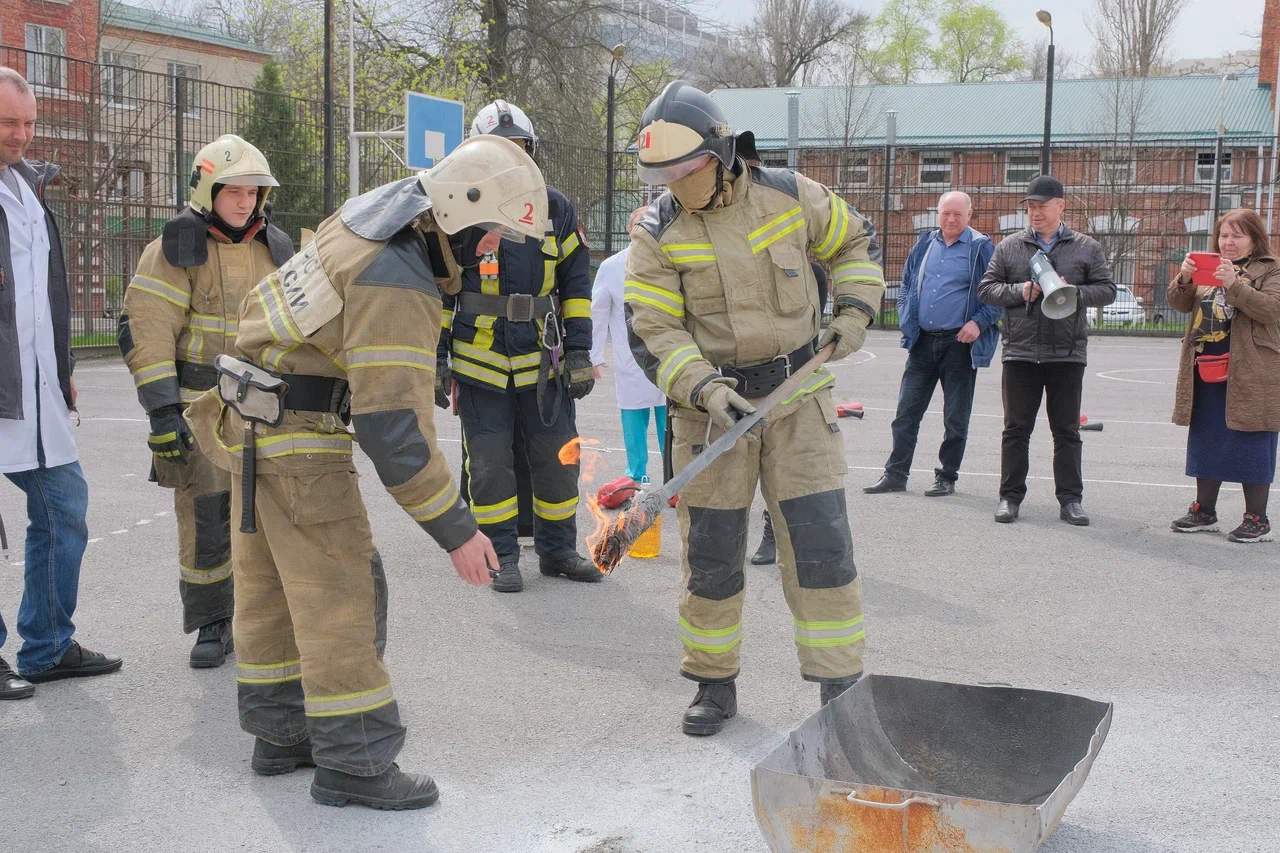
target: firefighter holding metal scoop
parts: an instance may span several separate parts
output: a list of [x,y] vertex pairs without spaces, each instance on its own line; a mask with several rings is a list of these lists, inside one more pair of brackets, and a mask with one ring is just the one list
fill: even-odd
[[442,291],[457,292],[461,272],[456,253],[479,229],[517,240],[544,234],[548,196],[541,173],[526,152],[496,137],[468,139],[432,169],[352,199],[321,225],[312,242],[253,289],[242,304],[236,348],[241,358],[218,357],[218,388],[193,402],[189,415],[200,445],[231,477],[240,726],[257,737],[251,766],[269,776],[316,765],[311,795],[325,805],[357,803],[384,809],[422,808],[439,797],[430,777],[402,772],[393,762],[406,737],[383,656],[386,638],[387,583],[358,486],[347,420],[386,489],[450,557],[459,576],[475,586],[487,585],[499,559],[462,500],[434,437],[433,404]]
[[[806,252],[830,266],[836,317],[817,345],[835,344],[832,361],[860,348],[885,288],[872,224],[825,187],[787,170],[751,167],[735,154],[736,138],[710,96],[680,80],[670,84],[643,114],[638,142],[639,176],[649,184],[669,186],[633,231],[624,287],[633,350],[652,381],[672,399],[673,468],[678,473],[702,450],[813,357],[822,315]],[[695,735],[715,734],[736,712],[748,514],[758,480],[775,523],[781,576],[792,615],[802,678],[819,683],[824,704],[861,676],[864,639],[861,598],[845,504],[843,443],[831,394],[833,375],[821,367],[769,412],[764,428],[747,434],[683,489],[677,509],[683,543],[679,632],[685,648],[681,673],[700,685],[683,719],[683,731]]]

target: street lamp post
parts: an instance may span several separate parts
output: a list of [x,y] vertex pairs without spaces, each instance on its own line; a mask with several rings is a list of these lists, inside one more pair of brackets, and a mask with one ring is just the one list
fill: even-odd
[[625,45],[618,44],[613,48],[608,80],[607,97],[607,134],[605,220],[604,250],[607,256],[613,255],[614,205],[615,177],[614,168],[615,102],[616,68],[625,53]]
[[1217,128],[1214,161],[1214,175],[1211,202],[1212,215],[1209,226],[1210,231],[1219,216],[1221,202],[1222,166],[1225,154],[1225,136],[1226,132],[1225,119],[1225,89],[1227,81],[1234,81],[1238,76],[1233,72],[1221,75],[1220,81],[1219,104],[1219,120]]
[[1052,99],[1055,59],[1055,48],[1051,14],[1045,10],[1041,10],[1036,13],[1037,20],[1048,28],[1050,33],[1049,44],[1047,48],[1044,123],[1044,128],[1041,157],[1041,174],[1046,175],[1050,174],[1050,150]]

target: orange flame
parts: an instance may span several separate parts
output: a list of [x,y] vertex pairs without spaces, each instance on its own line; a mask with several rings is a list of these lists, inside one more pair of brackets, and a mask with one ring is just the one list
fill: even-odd
[[578,437],[574,437],[559,450],[558,455],[558,459],[562,465],[573,465],[580,464],[582,440]]
[[[596,544],[602,540],[609,530],[611,523],[610,517],[598,504],[594,490],[590,488],[594,482],[596,470],[601,460],[600,453],[589,453],[583,459],[582,448],[585,444],[588,448],[600,445],[599,440],[575,437],[565,444],[558,452],[558,458],[562,465],[581,464],[581,482],[583,487],[586,506],[596,525],[593,532],[585,536],[585,541],[592,553],[596,553]],[[606,569],[596,564],[602,573],[607,573]]]

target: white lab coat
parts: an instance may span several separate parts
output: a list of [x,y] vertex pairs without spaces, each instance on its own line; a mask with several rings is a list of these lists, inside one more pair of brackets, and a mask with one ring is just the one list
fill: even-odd
[[624,309],[624,285],[626,260],[630,246],[602,262],[593,283],[591,312],[593,321],[591,359],[593,366],[605,363],[605,342],[612,339],[615,387],[617,404],[620,409],[644,409],[666,405],[665,395],[649,381],[635,360],[629,348]]
[[[21,364],[23,420],[0,419],[0,474],[37,469],[37,394],[39,403],[39,440],[43,446],[45,467],[55,467],[76,461],[78,456],[66,403],[59,386],[49,294],[49,259],[50,243],[43,207],[26,181],[17,177],[22,198],[15,197],[6,181],[0,180],[0,201],[7,219],[13,268],[6,277],[5,286],[14,287],[17,331]],[[3,370],[17,369],[15,365],[0,365]]]

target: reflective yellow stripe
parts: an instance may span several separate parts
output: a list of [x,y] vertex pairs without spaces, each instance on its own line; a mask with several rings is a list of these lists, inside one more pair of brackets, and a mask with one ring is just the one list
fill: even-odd
[[163,361],[144,366],[137,370],[133,375],[136,387],[141,387],[147,384],[167,378],[172,377],[176,379],[177,375],[175,361]]
[[220,565],[209,569],[197,569],[179,566],[181,580],[188,583],[199,585],[208,585],[226,580],[232,576],[232,564],[229,560]]
[[[335,433],[297,432],[264,436],[257,439],[255,457],[259,459],[273,458],[301,454],[326,453],[348,455],[352,453],[352,436]],[[218,442],[222,449],[234,455],[243,455],[244,444],[226,445],[218,435]]]
[[793,402],[800,397],[817,391],[834,381],[834,375],[825,372],[825,368],[822,368],[803,383],[801,387],[787,398],[782,401],[783,405]]
[[129,286],[130,288],[155,295],[185,310],[190,307],[190,293],[181,290],[162,280],[135,273]]
[[864,262],[852,262],[836,266],[832,271],[833,279],[833,284],[839,284],[847,281],[858,280],[868,280],[876,282],[883,282],[883,274],[881,266],[871,261]]
[[580,245],[580,241],[576,231],[564,240],[560,247],[559,258],[556,263],[567,259]]
[[624,298],[626,302],[646,304],[679,319],[683,319],[685,315],[683,297],[678,293],[666,290],[634,280],[627,280],[624,285]]
[[689,362],[702,357],[699,348],[695,345],[686,345],[675,350],[666,358],[660,366],[657,375],[659,388],[669,395],[677,373]]
[[179,389],[181,402],[185,404],[192,402],[202,395],[204,392],[192,389],[181,388]]
[[537,368],[541,360],[541,352],[527,354],[513,357],[509,360],[513,369]]
[[801,218],[783,229],[771,235],[760,242],[753,247],[753,253],[757,253],[766,249],[775,242],[783,237],[803,228],[805,225],[805,220]]
[[385,346],[367,346],[355,347],[348,351],[347,365],[349,370],[374,367],[402,366],[434,372],[436,361],[436,353],[423,348],[408,346],[387,345]]
[[443,312],[442,315],[442,329],[449,330],[452,328],[454,315],[454,311],[451,309]]
[[557,503],[550,503],[540,500],[535,494],[533,498],[534,508],[534,513],[545,520],[556,521],[566,520],[575,516],[579,500],[576,496],[568,500]]
[[515,387],[520,388],[531,386],[536,384],[537,380],[538,370],[534,368],[522,371],[515,372],[512,377]]
[[278,280],[272,275],[255,289],[255,293],[263,310],[270,330],[277,341],[282,343],[286,341],[295,342],[303,341],[304,337],[297,328],[288,309],[286,300]]
[[251,664],[237,663],[237,681],[243,683],[258,684],[281,683],[301,679],[301,668],[300,659],[271,664]]
[[814,250],[815,256],[821,260],[825,260],[832,256],[843,243],[848,230],[849,214],[847,204],[837,196],[829,191],[831,200],[830,221],[827,232],[822,242]]
[[753,253],[758,253],[778,239],[804,226],[803,208],[798,205],[767,223],[749,234],[748,239]]
[[475,379],[500,388],[506,388],[508,383],[508,375],[500,373],[461,359],[454,359],[452,366],[453,373]]
[[672,244],[662,247],[662,251],[674,262],[683,262],[687,263],[700,262],[714,262],[716,258],[713,245],[709,243],[689,243],[685,244]]
[[149,444],[163,444],[177,439],[177,432],[170,432],[159,435],[152,435],[147,438]]
[[451,480],[446,486],[421,504],[406,507],[406,510],[416,522],[423,523],[430,521],[440,516],[454,505],[460,496],[457,487]]
[[453,350],[455,354],[499,368],[505,372],[509,372],[511,368],[511,362],[507,357],[465,342],[454,340],[453,345]]
[[471,511],[476,520],[480,525],[497,524],[515,518],[518,514],[517,497],[514,496],[497,504],[485,505],[472,503]]
[[500,295],[500,280],[498,276],[481,276],[481,293],[488,295]]
[[309,696],[304,699],[305,715],[312,717],[323,717],[354,714],[371,711],[384,706],[395,700],[390,683],[381,687],[370,690],[325,697]]
[[860,615],[850,620],[842,621],[808,622],[793,619],[795,628],[794,636],[797,644],[811,648],[828,648],[854,644],[865,639],[865,630],[862,626],[864,617]]
[[683,643],[689,648],[714,654],[729,652],[739,644],[741,639],[741,623],[737,623],[727,628],[704,630],[695,628],[684,618],[680,616],[678,632]]
[[563,304],[563,319],[584,318],[590,318],[591,314],[591,304],[590,299],[584,298],[571,298],[565,300]]

